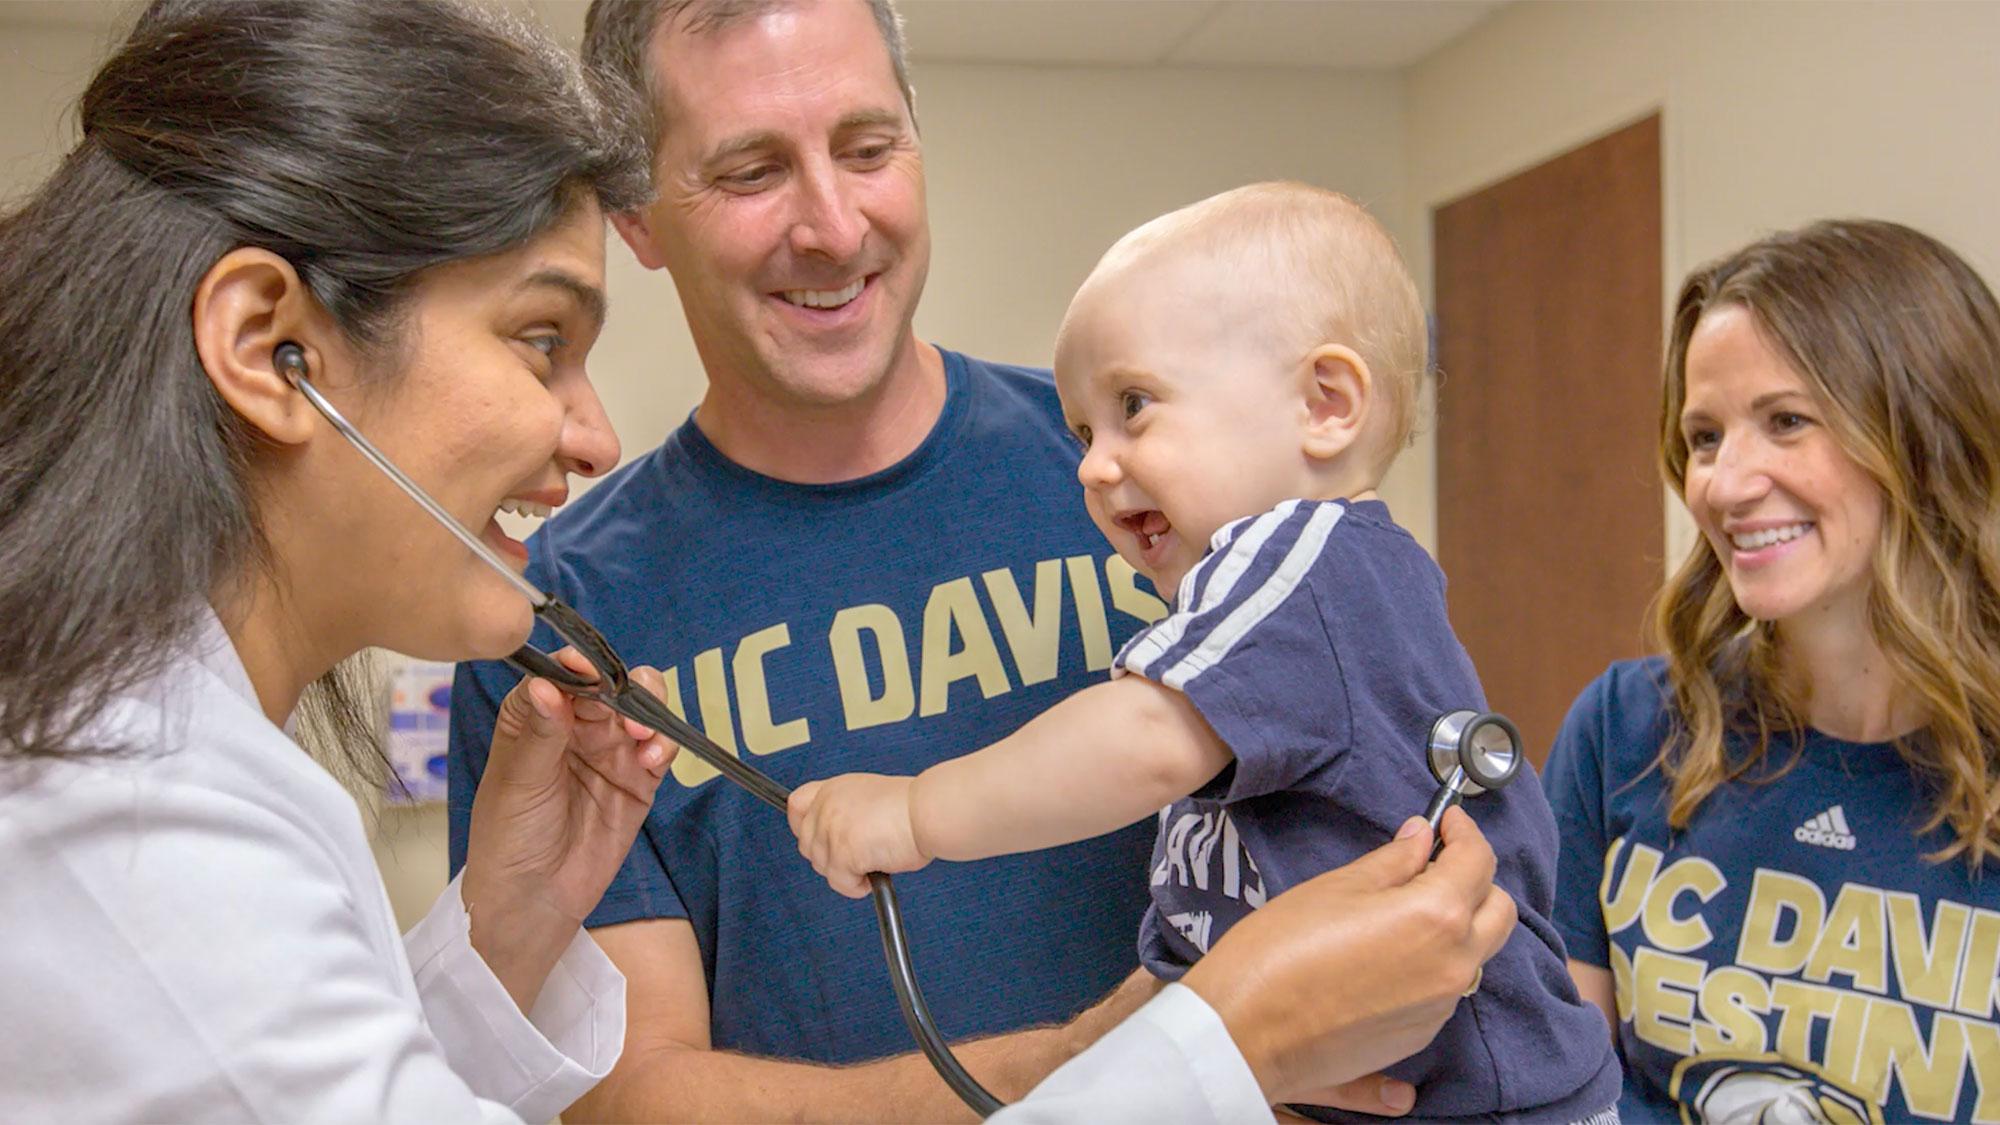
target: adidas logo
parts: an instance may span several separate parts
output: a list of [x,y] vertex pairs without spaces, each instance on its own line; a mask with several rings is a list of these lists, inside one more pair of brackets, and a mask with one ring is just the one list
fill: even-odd
[[1836,805],[1803,823],[1794,829],[1793,836],[1798,842],[1842,850],[1853,850],[1856,846],[1856,838],[1851,834],[1841,805]]

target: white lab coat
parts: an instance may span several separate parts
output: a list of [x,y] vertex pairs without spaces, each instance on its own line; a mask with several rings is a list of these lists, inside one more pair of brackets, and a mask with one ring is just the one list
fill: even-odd
[[1050,1075],[1025,1099],[988,1119],[1006,1125],[1063,1125],[1082,1122],[1106,1125],[1155,1125],[1166,1121],[1182,1125],[1243,1125],[1275,1119],[1253,1075],[1218,1015],[1193,990],[1173,983],[1087,1050]]
[[547,1120],[607,1073],[623,1048],[624,979],[580,930],[526,1019],[472,948],[455,882],[406,938],[399,935],[353,799],[260,711],[246,672],[212,616],[187,657],[138,691],[105,704],[95,733],[115,736],[135,751],[126,758],[18,764],[0,769],[0,1121],[399,1121]]
[[[141,688],[104,704],[94,732],[133,747],[130,756],[0,766],[0,1121],[120,1121],[447,1122],[551,1118],[604,1077],[620,1055],[625,1024],[624,979],[581,930],[525,1019],[470,944],[456,880],[424,920],[400,938],[353,799],[262,713],[242,663],[211,615],[187,657]],[[1216,1014],[1193,992],[1176,984],[993,1120],[1009,1125],[1080,1121],[1230,1123],[1272,1119],[1257,1084]]]

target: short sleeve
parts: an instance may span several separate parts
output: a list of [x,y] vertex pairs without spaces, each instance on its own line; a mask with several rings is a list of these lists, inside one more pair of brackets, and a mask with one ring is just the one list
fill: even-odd
[[1338,661],[1308,578],[1316,567],[1327,565],[1328,540],[1345,509],[1340,504],[1289,501],[1262,515],[1233,523],[1218,532],[1212,551],[1183,583],[1173,613],[1136,636],[1117,657],[1113,667],[1183,692],[1235,755],[1235,763],[1194,796],[1234,802],[1296,787],[1309,773],[1338,765],[1352,739],[1352,716]]
[[1573,960],[1600,967],[1608,967],[1608,939],[1598,897],[1608,839],[1604,776],[1611,673],[1607,672],[1581,693],[1564,720],[1542,771],[1542,782],[1557,825],[1559,842],[1553,920]]

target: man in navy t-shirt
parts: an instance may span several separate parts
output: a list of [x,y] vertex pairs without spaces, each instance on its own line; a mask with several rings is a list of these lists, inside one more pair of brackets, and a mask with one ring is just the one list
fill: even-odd
[[[607,78],[657,102],[649,130],[659,202],[613,220],[643,266],[670,270],[709,382],[698,409],[662,446],[611,477],[532,539],[529,579],[579,608],[630,661],[663,669],[671,707],[787,785],[851,769],[913,770],[984,744],[1104,673],[1121,642],[1165,607],[1109,550],[1074,503],[1076,459],[1047,373],[984,364],[919,342],[910,327],[930,258],[921,157],[894,18],[861,3],[695,8],[663,17],[658,4],[600,3],[587,16],[585,60]],[[831,894],[797,855],[783,818],[682,754],[639,843],[588,925],[630,983],[625,1058],[577,1112],[581,1118],[940,1118],[964,1111],[911,1045],[887,980],[871,910]],[[1144,998],[1129,937],[1143,909],[1147,831],[1137,829],[1054,854],[899,880],[918,972],[941,1028],[954,1039],[1065,1021],[1132,978],[1100,1022],[1004,1035],[961,1051],[969,1067],[997,1094],[1014,1098]],[[452,860],[458,866],[497,702],[514,677],[489,663],[461,667],[455,691],[451,764]],[[780,1059],[848,1064],[892,1054],[901,1058],[838,1070]]]
[[[629,661],[663,669],[669,706],[788,787],[847,770],[918,770],[1001,736],[1082,685],[1103,680],[1118,645],[1166,608],[1101,539],[1076,507],[1046,510],[1040,500],[1073,487],[1074,447],[1056,427],[1055,391],[1046,373],[992,365],[943,351],[947,393],[942,413],[920,446],[888,468],[848,482],[800,485],[755,473],[729,460],[693,421],[586,495],[532,537],[528,580],[579,609]],[[845,1064],[905,1052],[911,1043],[886,978],[872,909],[831,894],[797,853],[783,817],[691,755],[679,756],[629,862],[588,921],[593,928],[671,918],[692,928],[709,993],[708,1036],[716,1049]],[[1138,880],[1150,834],[1141,828],[1055,852],[913,876],[898,883],[926,996],[942,1029],[955,1038],[1068,1019],[1133,972],[1130,933],[1146,903]],[[454,860],[462,858],[465,825],[497,702],[517,677],[503,664],[464,665],[454,695]],[[973,512],[1018,531],[1006,536],[937,534],[933,514]]]

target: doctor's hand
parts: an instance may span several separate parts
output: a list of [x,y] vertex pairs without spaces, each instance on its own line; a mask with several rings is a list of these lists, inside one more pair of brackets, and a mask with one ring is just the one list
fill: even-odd
[[[473,804],[461,893],[471,920],[470,941],[525,1013],[531,1008],[547,976],[625,860],[677,747],[643,726],[620,717],[601,704],[572,699],[546,680],[530,677],[517,684],[499,705],[488,762]],[[636,683],[659,695],[665,686],[656,670],[641,668],[630,673]],[[563,649],[555,658],[582,673],[593,671],[574,649]]]
[[914,831],[911,804],[914,778],[855,773],[806,784],[792,791],[787,818],[799,841],[799,850],[835,891],[852,898],[868,897],[871,889],[867,877],[871,871],[892,874],[919,869],[932,859],[920,848]]
[[1492,885],[1496,857],[1469,816],[1455,808],[1442,821],[1443,850],[1437,862],[1427,866],[1431,835],[1421,819],[1405,823],[1395,840],[1360,859],[1282,893],[1229,930],[1182,980],[1215,1009],[1271,1102],[1312,1104],[1331,1087],[1400,1061],[1427,1045],[1516,927],[1513,899]]

